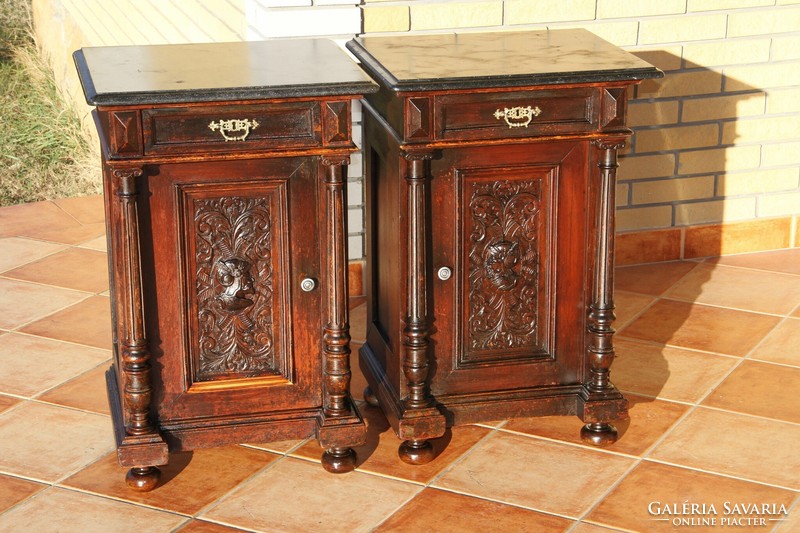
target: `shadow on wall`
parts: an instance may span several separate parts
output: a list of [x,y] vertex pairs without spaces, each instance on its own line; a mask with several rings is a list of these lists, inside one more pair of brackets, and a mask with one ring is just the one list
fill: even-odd
[[[703,286],[711,277],[714,269],[698,260],[624,266],[681,257],[680,250],[688,251],[686,257],[716,256],[723,254],[721,226],[693,228],[689,243],[684,226],[741,217],[727,212],[739,199],[727,199],[726,186],[731,168],[741,168],[741,159],[761,150],[759,146],[736,146],[736,123],[743,109],[764,108],[766,91],[726,78],[720,73],[694,64],[682,65],[682,59],[664,51],[634,53],[666,71],[664,79],[644,81],[637,89],[628,111],[635,134],[620,163],[617,218],[620,225],[647,228],[669,228],[658,231],[618,235],[616,280],[617,328],[616,347],[618,358],[611,370],[613,382],[630,398],[633,418],[640,414],[669,427],[679,415],[660,412],[663,407],[640,405],[660,396],[689,403],[699,402],[719,374],[705,371],[703,365],[715,365],[720,358],[685,349],[745,356],[757,343],[743,331],[723,331],[702,304]],[[671,373],[684,374],[680,379],[668,380]],[[619,429],[624,432],[629,423],[623,423]],[[760,165],[756,155],[754,169]]]

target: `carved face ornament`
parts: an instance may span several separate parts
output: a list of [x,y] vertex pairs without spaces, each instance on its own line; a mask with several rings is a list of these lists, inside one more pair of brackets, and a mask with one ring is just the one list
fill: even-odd
[[501,240],[487,246],[484,255],[484,266],[486,278],[501,290],[510,290],[516,285],[520,275],[519,270],[519,266],[520,255],[518,243]]
[[219,283],[224,289],[216,298],[221,304],[223,308],[229,311],[239,311],[248,307],[253,304],[253,301],[245,296],[253,293],[253,279],[249,271],[250,266],[248,262],[237,258],[229,259],[217,261],[217,275]]

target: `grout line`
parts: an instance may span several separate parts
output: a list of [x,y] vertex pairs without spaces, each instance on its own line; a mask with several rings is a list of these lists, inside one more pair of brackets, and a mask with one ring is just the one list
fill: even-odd
[[451,493],[491,502],[526,510],[557,517],[566,519],[572,521],[577,521],[576,517],[551,511],[546,511],[540,508],[534,507],[530,507],[517,503],[510,502],[505,500],[494,499],[486,497],[479,496],[475,494],[451,488],[441,487],[430,487],[434,490],[439,490]]
[[[800,494],[795,499],[793,503],[791,504],[787,510],[786,518],[784,520],[788,519],[792,514],[796,512],[800,512]],[[776,533],[782,525],[779,521],[771,531],[771,533]]]
[[623,458],[638,458],[639,456],[634,454],[616,451],[605,448],[597,447],[580,443],[567,441],[556,438],[522,432],[514,430],[502,429],[501,431],[508,434],[541,441],[569,446],[578,449],[593,452],[601,453]]
[[448,473],[453,470],[454,467],[462,462],[494,434],[498,433],[498,428],[491,429],[491,430],[457,458],[450,463],[447,467],[442,469],[439,473],[431,478],[425,485],[426,488],[431,487]]
[[661,299],[669,301],[692,304],[694,306],[701,306],[727,310],[760,315],[764,316],[783,317],[787,315],[778,312],[771,312],[759,311],[745,308],[728,306],[724,305],[697,301],[692,299],[684,299],[672,296],[663,296]]
[[670,466],[682,469],[726,478],[755,484],[787,491],[796,494],[800,494],[800,488],[794,488],[758,480],[736,475],[682,464],[654,458],[645,458],[644,461]]
[[[0,276],[5,277],[5,274],[14,270],[28,266],[32,264],[43,260],[59,253],[63,252],[72,246],[61,244],[62,248],[46,254],[44,255],[23,263],[17,264],[0,272]],[[10,237],[8,238],[28,239],[24,237]],[[16,279],[14,278],[6,278],[9,279]],[[37,242],[43,242],[41,241],[34,241]],[[53,244],[48,242],[47,244]]]
[[776,422],[786,424],[793,426],[800,426],[800,422],[795,422],[783,419],[763,416],[745,412],[722,408],[710,405],[698,405],[698,407],[705,409],[747,417],[754,419],[771,422]]
[[611,485],[608,488],[603,494],[596,499],[592,505],[578,517],[578,522],[582,521],[606,499],[623,481],[626,478],[630,475],[630,473],[642,463],[643,459],[642,457],[637,457],[625,472]]
[[[8,333],[13,333],[16,335],[55,342],[63,343],[76,346],[83,348],[87,348],[109,352],[109,361],[113,361],[113,347],[102,348],[100,347],[68,340],[51,337],[47,337],[17,330],[9,330]],[[45,316],[17,327],[24,327],[44,318],[51,315],[47,315]],[[52,314],[54,314],[68,308],[64,308]],[[79,303],[86,300],[83,300],[72,305]]]
[[400,504],[394,509],[389,512],[381,519],[375,523],[370,526],[370,531],[374,531],[382,525],[400,511],[408,505],[422,493],[426,489],[423,487],[416,492],[410,496],[404,501]]
[[33,280],[23,279],[7,276],[8,270],[4,273],[0,274],[0,279],[24,283],[27,283],[42,287],[74,292],[78,292],[93,295],[99,295],[109,290],[107,284],[100,291],[94,292],[87,290],[79,289],[46,283]]
[[[279,464],[287,460],[288,456],[276,454],[263,450],[258,451],[272,454],[278,456],[275,460],[265,465],[261,468],[251,473],[250,475],[210,502],[196,511],[191,518],[197,518],[218,506],[233,493],[253,483],[256,477],[259,477],[266,472],[274,468]],[[231,526],[241,528],[243,526]]]

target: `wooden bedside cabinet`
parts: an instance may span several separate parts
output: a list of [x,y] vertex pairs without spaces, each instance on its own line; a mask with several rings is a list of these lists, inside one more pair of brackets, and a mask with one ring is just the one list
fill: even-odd
[[234,443],[267,441],[315,435],[325,450],[321,461],[327,470],[341,473],[355,468],[352,447],[365,441],[365,425],[350,397],[345,178],[349,156],[357,149],[351,139],[351,100],[377,88],[335,43],[320,39],[269,42],[85,48],[73,54],[88,103],[96,106],[95,118],[102,146],[114,341],[114,363],[107,376],[120,464],[129,468],[128,484],[138,490],[150,490],[158,483],[158,466],[168,463],[168,452]]
[[428,439],[442,436],[449,425],[536,415],[579,415],[585,423],[582,438],[602,446],[616,440],[617,432],[610,422],[626,415],[627,402],[608,380],[612,359],[614,211],[617,153],[631,133],[624,121],[629,88],[644,79],[663,76],[656,68],[583,30],[357,38],[347,45],[382,88],[366,98],[364,128],[367,187],[367,254],[368,334],[359,358],[369,383],[367,401],[381,406],[401,440],[400,457],[408,463],[425,463],[434,456]]

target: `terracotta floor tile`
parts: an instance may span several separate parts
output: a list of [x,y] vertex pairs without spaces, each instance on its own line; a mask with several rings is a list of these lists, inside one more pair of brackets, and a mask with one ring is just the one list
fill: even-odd
[[0,278],[0,327],[10,330],[83,300],[87,297],[87,293],[44,286],[36,284]]
[[174,532],[177,533],[230,533],[240,531],[246,531],[237,528],[233,528],[200,520],[192,520],[192,521]]
[[633,464],[634,460],[604,452],[507,433],[498,432],[491,435],[467,456],[435,482],[434,486],[469,494],[488,499],[570,517],[577,517],[589,509],[623,474]]
[[126,468],[119,467],[115,453],[111,453],[64,481],[62,485],[97,494],[125,500],[183,514],[194,515],[278,458],[276,454],[239,446],[228,446],[171,454],[168,465],[160,467],[162,472],[160,485],[150,492],[142,493],[129,490],[125,482]]
[[625,326],[638,314],[654,301],[653,297],[630,292],[620,291],[616,291],[614,297],[616,321],[614,323],[614,327],[618,329]]
[[108,266],[106,254],[98,251],[76,248],[70,248],[4,273],[5,277],[88,292],[97,293],[108,289]]
[[621,390],[666,399],[694,403],[698,401],[730,371],[738,359],[659,345],[649,344],[619,337],[615,339],[616,358],[611,369],[611,381]]
[[348,305],[349,309],[353,309],[365,304],[366,302],[366,296],[348,296]]
[[352,340],[359,343],[364,343],[366,336],[367,307],[365,303],[349,310],[350,333]]
[[[356,449],[358,470],[373,472],[406,480],[422,483],[427,483],[473,446],[492,430],[487,428],[472,425],[458,426],[450,429],[444,437],[431,440],[436,456],[434,460],[424,465],[414,466],[406,464],[399,459],[397,451],[401,441],[393,431],[379,408],[365,406],[360,410],[367,423],[367,444]],[[292,454],[302,457],[318,460],[322,451],[317,441],[312,439]]]
[[29,402],[0,415],[0,471],[44,481],[52,482],[95,460],[115,448],[110,418],[104,416],[43,404]]
[[435,489],[426,489],[377,528],[376,532],[402,531],[407,532],[438,531],[446,530],[454,532],[503,531],[519,533],[564,532],[574,523],[567,519],[477,498]]
[[756,253],[743,254],[727,256],[717,258],[709,259],[705,262],[717,264],[765,270],[795,274],[800,274],[800,248]]
[[419,486],[359,472],[337,475],[328,473],[316,464],[297,459],[285,458],[224,498],[221,503],[199,517],[232,526],[272,532],[323,531],[339,531],[356,532],[369,531],[381,522],[423,488]]
[[15,405],[17,405],[21,400],[13,397],[0,394],[0,414],[6,411]]
[[689,261],[674,261],[670,262],[621,267],[615,269],[615,289],[658,296],[671,287],[698,265],[698,263]]
[[111,333],[110,302],[108,297],[100,296],[93,296],[77,304],[62,310],[26,326],[21,331],[35,335],[107,349],[112,348]]
[[779,322],[781,318],[772,316],[668,300],[660,300],[633,322],[618,333],[623,337],[628,337],[681,347],[701,350],[736,356],[744,356],[762,340]]
[[64,249],[63,245],[15,237],[0,238],[0,250],[2,253],[0,256],[0,273],[45,257]]
[[775,528],[772,533],[797,533],[800,529],[800,496],[798,496],[793,506],[789,511],[789,516],[779,523]]
[[571,528],[570,533],[604,533],[617,532],[622,530],[614,528],[600,526],[584,522],[581,522],[572,529]]
[[350,388],[352,398],[357,401],[362,401],[364,390],[368,385],[367,381],[360,367],[359,360],[359,351],[363,344],[356,342],[352,342],[351,345],[350,366],[351,370],[351,384]]
[[269,451],[277,454],[284,455],[298,446],[304,443],[307,439],[300,439],[298,440],[293,440],[279,441],[267,443],[247,443],[246,446],[258,449]]
[[709,264],[701,264],[664,294],[667,298],[766,313],[785,315],[791,312],[800,302],[800,276],[781,273],[761,271]]
[[107,239],[105,235],[100,236],[85,242],[79,245],[81,248],[85,248],[103,252],[107,252],[108,247],[107,244]]
[[649,455],[654,459],[676,464],[791,488],[800,491],[800,456],[796,452],[797,444],[800,440],[800,426],[793,424],[699,407],[680,423]]
[[708,406],[792,422],[800,424],[800,402],[797,398],[797,392],[800,388],[800,368],[744,360],[702,403]]
[[100,223],[104,222],[104,204],[102,195],[89,195],[91,196],[74,197],[62,199],[58,199],[54,201],[55,204],[83,224]]
[[24,236],[59,243],[74,245],[86,242],[94,239],[105,234],[106,227],[104,223],[99,223],[83,225],[74,225],[68,224],[27,229],[22,231],[21,235]]
[[100,365],[41,395],[36,399],[46,402],[107,415],[110,414],[106,386],[105,374],[109,368],[110,363]]
[[765,338],[763,343],[752,352],[749,357],[756,359],[797,366],[800,367],[800,320],[794,319],[789,319],[782,323],[776,328]]
[[[741,518],[749,515],[725,515],[725,501],[732,505],[737,502],[765,504],[787,505],[795,496],[789,491],[754,483],[646,461],[639,465],[588,515],[587,520],[624,528],[633,531],[676,531],[669,519],[680,516],[650,513],[648,508],[657,509],[675,505],[680,509],[684,503],[706,505],[707,515],[695,514],[694,518],[715,518],[715,524],[705,528],[685,526],[686,530],[719,531],[769,531],[771,527],[756,527],[726,526],[721,523],[723,518]],[[710,512],[712,503],[716,513]],[[686,518],[693,517],[687,513]],[[757,514],[750,517],[758,518]]]
[[110,355],[109,351],[24,335],[13,333],[0,337],[0,392],[31,397],[67,381],[109,359]]
[[26,235],[30,232],[42,229],[47,229],[55,226],[62,227],[79,227],[80,223],[53,203],[49,201],[7,206],[0,209],[0,237]]
[[[0,475],[0,514],[12,506],[22,501],[45,488],[47,485],[42,484],[14,477],[4,475]],[[2,528],[2,517],[0,517],[0,528]]]
[[183,522],[188,521],[186,517],[74,491],[54,487],[39,493],[0,517],[0,531],[6,532],[21,531],[51,532],[64,531],[87,533],[107,533],[113,531],[130,531],[134,524],[137,532],[161,533],[172,530]]
[[[681,404],[659,400],[654,400],[628,394],[630,419],[626,420],[613,421],[619,432],[619,440],[605,449],[609,451],[634,455],[642,455],[688,410],[688,406]],[[579,435],[583,422],[576,416],[552,416],[550,417],[536,417],[512,419],[502,429],[583,445]]]
[[800,318],[800,306],[790,315],[793,317],[795,317]]

